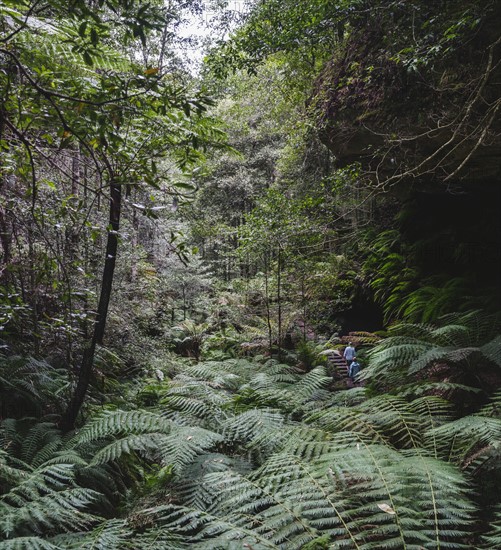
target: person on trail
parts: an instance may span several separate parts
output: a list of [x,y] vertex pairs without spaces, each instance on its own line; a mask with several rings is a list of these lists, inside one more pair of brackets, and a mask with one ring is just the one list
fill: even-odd
[[350,366],[355,357],[355,349],[350,341],[348,345],[345,349],[343,353],[343,357],[344,357],[348,365],[348,367]]
[[357,375],[360,370],[361,366],[360,365],[356,359],[356,357],[354,357],[349,367],[349,377],[353,382],[356,375]]

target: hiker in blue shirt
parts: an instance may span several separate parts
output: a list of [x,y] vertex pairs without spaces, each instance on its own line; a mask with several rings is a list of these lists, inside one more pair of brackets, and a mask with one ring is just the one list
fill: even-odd
[[343,353],[343,357],[344,357],[348,365],[348,368],[351,364],[351,363],[355,358],[355,349],[350,341],[348,345],[345,349]]
[[355,378],[355,377],[358,373],[359,372],[361,367],[359,363],[357,362],[356,357],[353,357],[353,360],[350,365],[349,370],[349,377],[353,382]]

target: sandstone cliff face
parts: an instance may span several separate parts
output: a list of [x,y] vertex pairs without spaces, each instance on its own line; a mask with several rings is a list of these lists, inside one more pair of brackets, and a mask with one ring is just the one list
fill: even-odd
[[[343,47],[325,68],[317,81],[316,93],[311,103],[317,115],[320,137],[336,157],[340,166],[359,161],[375,183],[385,187],[404,182],[412,182],[438,190],[484,182],[498,183],[501,176],[501,6],[494,8],[483,20],[474,25],[448,48],[441,44],[442,35],[423,28],[429,35],[411,38],[398,36],[406,27],[406,21],[393,21],[388,17],[361,22],[358,28],[352,29]],[[433,52],[440,47],[439,53],[434,57]],[[412,55],[413,40],[417,45]]]
[[443,39],[445,25],[437,29],[429,10],[423,18],[432,22],[427,26],[401,14],[357,21],[351,28],[342,48],[336,52],[317,80],[315,93],[309,104],[316,115],[320,138],[336,157],[338,166],[359,163],[369,185],[400,204],[399,220],[394,222],[403,240],[413,252],[413,264],[423,280],[449,281],[460,277],[472,291],[485,290],[490,299],[486,307],[500,308],[501,253],[501,3],[451,1],[428,3],[454,10],[445,15],[452,20],[467,5],[489,4],[492,9],[448,45]]

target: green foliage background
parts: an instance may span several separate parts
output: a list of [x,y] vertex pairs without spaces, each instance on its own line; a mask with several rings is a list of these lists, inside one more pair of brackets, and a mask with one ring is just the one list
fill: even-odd
[[[200,75],[191,75],[181,56],[177,30],[187,12],[201,13],[202,3],[121,1],[6,1],[0,7],[0,286],[0,549],[163,549],[489,548],[501,547],[500,460],[501,351],[499,292],[498,164],[499,126],[500,9],[491,1],[418,2],[347,0],[257,1],[224,41],[213,41]],[[119,244],[105,336],[96,346],[85,396],[74,430],[63,421],[92,338],[110,234]],[[328,357],[354,340],[363,369],[355,382],[344,379]],[[121,193],[121,226],[115,231],[103,209],[114,205],[113,188]],[[232,15],[216,2],[223,28],[226,33]]]

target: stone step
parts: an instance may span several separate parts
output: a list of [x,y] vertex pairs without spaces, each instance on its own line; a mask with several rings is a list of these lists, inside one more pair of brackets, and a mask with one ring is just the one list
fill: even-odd
[[344,378],[348,377],[348,366],[345,359],[340,354],[332,354],[328,355],[328,360],[331,365],[335,368],[336,372],[339,376]]

